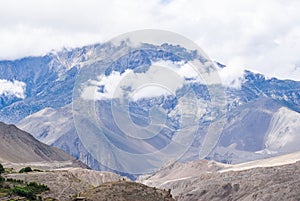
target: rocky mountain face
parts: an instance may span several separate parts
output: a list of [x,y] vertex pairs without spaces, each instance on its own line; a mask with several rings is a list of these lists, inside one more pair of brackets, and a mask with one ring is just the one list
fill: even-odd
[[61,162],[74,161],[75,166],[75,158],[74,158],[65,152],[59,149],[42,143],[37,140],[30,134],[19,129],[13,125],[8,125],[0,122],[0,137],[1,141],[0,146],[0,161],[3,162],[21,163],[42,162],[54,162],[56,161]]
[[71,105],[68,105],[59,109],[46,108],[26,118],[19,122],[18,126],[23,129],[34,133],[33,136],[43,142],[52,146],[60,148],[68,153],[73,156],[77,158],[94,169],[99,170],[105,170],[91,155],[86,149],[81,142],[78,135],[77,135],[73,120]]
[[[0,79],[12,83],[20,82],[24,83],[23,96],[18,96],[7,89],[6,93],[0,94],[0,120],[9,123],[17,123],[18,127],[32,133],[34,137],[49,145],[60,148],[97,170],[105,169],[99,161],[87,148],[86,142],[83,143],[74,124],[74,98],[78,98],[79,94],[73,93],[73,89],[77,82],[84,83],[90,80],[98,80],[99,76],[108,83],[116,74],[121,76],[128,71],[132,71],[136,74],[150,72],[153,65],[160,62],[171,64],[170,68],[175,68],[173,64],[182,64],[194,60],[198,60],[204,63],[208,62],[195,51],[188,50],[184,48],[167,44],[157,45],[145,44],[141,47],[131,47],[126,42],[118,45],[109,44],[98,44],[75,49],[51,53],[42,57],[30,57],[13,61],[0,61]],[[181,103],[183,95],[187,87],[192,90],[200,104],[198,109],[205,112],[192,117],[198,121],[194,126],[199,127],[195,138],[189,150],[182,160],[194,160],[201,157],[201,151],[209,125],[217,121],[225,122],[217,142],[206,156],[207,159],[211,159],[226,163],[237,163],[300,150],[297,144],[299,142],[300,82],[289,80],[268,79],[261,75],[246,70],[241,80],[241,86],[238,88],[219,86],[226,94],[226,104],[222,111],[215,112],[205,104],[212,98],[206,85],[200,82],[194,77],[185,76],[184,84],[176,91],[175,96],[160,96],[135,99],[129,103],[130,116],[135,125],[146,126],[151,122],[149,112],[155,106],[161,107],[167,117],[161,138],[150,141],[129,143],[123,139],[115,140],[120,147],[131,152],[146,152],[158,150],[165,146],[181,127],[178,111],[182,108]],[[113,132],[120,136],[123,134],[112,120],[112,113],[108,104],[112,100],[100,98],[95,105],[103,128]],[[128,54],[119,58],[115,61],[107,61],[107,56],[124,49],[130,50]],[[103,83],[96,87],[101,97],[106,97],[108,88]],[[176,68],[184,69],[184,65]],[[227,68],[223,66],[217,68]]]
[[268,98],[259,98],[252,102],[246,103],[239,107],[230,111],[226,117],[226,124],[223,130],[217,146],[208,156],[207,159],[211,158],[218,161],[226,163],[239,163],[258,159],[270,155],[277,155],[294,152],[299,150],[299,147],[295,143],[299,141],[299,126],[300,114],[282,105],[282,103],[276,100]]

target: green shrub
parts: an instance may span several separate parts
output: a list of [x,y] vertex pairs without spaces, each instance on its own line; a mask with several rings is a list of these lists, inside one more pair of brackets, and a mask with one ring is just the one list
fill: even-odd
[[2,185],[5,180],[6,179],[1,176],[0,177],[0,186],[2,186]]
[[9,182],[13,183],[17,183],[21,184],[25,182],[24,181],[19,179],[7,178],[6,181]]
[[33,172],[32,171],[31,167],[24,167],[26,168],[22,168],[19,172],[20,173],[24,173],[25,171],[25,173],[29,172]]
[[27,184],[25,185],[27,186],[14,186],[13,191],[12,189],[13,194],[24,197],[28,198],[30,200],[36,200],[36,194],[42,193],[43,192],[49,190],[49,188],[47,186],[43,184],[39,184],[35,182],[31,182]]
[[0,174],[4,173],[5,171],[5,170],[2,165],[1,163],[0,166]]
[[43,184],[39,184],[35,182],[31,182],[27,184],[27,187],[33,191],[33,192],[38,193],[39,193],[49,190],[48,186]]
[[27,188],[16,186],[13,189],[13,193],[19,196],[25,197],[31,200],[36,200],[36,196],[32,190]]

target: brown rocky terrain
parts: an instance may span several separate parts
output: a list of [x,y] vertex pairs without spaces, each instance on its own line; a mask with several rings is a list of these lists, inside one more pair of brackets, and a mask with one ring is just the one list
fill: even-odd
[[42,143],[37,140],[30,134],[17,128],[16,126],[12,125],[7,125],[0,122],[0,163],[7,163],[7,165],[21,164],[25,165],[25,163],[35,166],[34,163],[38,166],[43,166],[43,163],[48,163],[47,166],[52,163],[55,165],[60,167],[65,165],[69,167],[80,167],[87,167],[82,163],[78,161],[73,157],[61,150],[57,148],[52,147]]
[[140,176],[137,181],[143,183],[147,185],[159,187],[166,183],[183,179],[186,179],[199,176],[201,174],[210,172],[210,173],[219,171],[227,167],[225,164],[214,162],[216,161],[198,160],[196,161],[191,161],[184,163],[176,162],[173,164],[160,170],[152,175],[148,175]]
[[18,173],[4,175],[4,177],[9,178],[26,181],[27,182],[35,182],[47,185],[50,190],[46,192],[41,196],[45,198],[49,197],[54,198],[58,200],[69,200],[76,195],[81,192],[100,185],[106,182],[117,181],[124,178],[114,173],[106,172],[102,172],[91,170],[84,169],[80,168],[70,168],[68,169],[64,169],[49,171],[42,172]]
[[185,182],[185,188],[174,197],[178,200],[184,200],[188,201],[197,200],[222,200],[226,201],[233,200],[250,201],[254,200],[267,201],[277,201],[281,200],[290,201],[300,201],[300,161],[294,164],[272,167],[255,168],[241,171],[231,171],[222,173],[210,174],[205,174],[187,181],[178,182],[177,185],[183,185]]
[[[152,176],[149,176],[142,181],[143,183],[163,189],[170,189],[175,200],[186,201],[205,201],[209,200],[216,201],[282,201],[300,201],[300,169],[299,152],[288,155],[240,164],[234,165],[227,165],[218,170],[214,166],[208,165],[214,163],[202,161],[177,164],[170,172],[177,172],[177,174],[170,174],[163,169]],[[193,169],[191,164],[198,167]],[[187,172],[183,172],[184,168]],[[206,171],[200,171],[201,169]]]
[[101,185],[95,188],[90,189],[80,194],[80,197],[84,197],[89,201],[111,201],[109,200],[118,201],[174,201],[169,191],[158,189],[152,186],[152,188],[142,184],[128,181],[121,180],[116,182],[109,182]]

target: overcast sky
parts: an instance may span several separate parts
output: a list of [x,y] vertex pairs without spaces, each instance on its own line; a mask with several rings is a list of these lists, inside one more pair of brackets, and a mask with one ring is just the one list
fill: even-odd
[[211,58],[229,66],[231,72],[238,73],[244,68],[251,69],[265,74],[270,77],[275,76],[281,78],[287,78],[300,80],[300,1],[296,0],[175,0],[138,0],[134,1],[124,0],[30,0],[0,0],[0,59],[12,59],[32,55],[42,55],[53,49],[59,50],[63,47],[76,47],[97,42],[104,42],[120,34],[140,29],[161,29],[176,32],[189,38],[197,43],[207,54]]

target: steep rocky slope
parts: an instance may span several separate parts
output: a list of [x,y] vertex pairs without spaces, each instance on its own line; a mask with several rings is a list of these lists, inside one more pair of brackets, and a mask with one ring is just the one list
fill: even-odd
[[57,147],[62,149],[71,155],[74,156],[86,164],[94,169],[99,170],[105,170],[105,168],[100,168],[99,162],[95,160],[83,145],[77,133],[74,125],[72,109],[72,105],[70,104],[58,109],[46,108],[25,118],[16,125],[23,130],[30,132],[34,137],[42,142],[47,144],[51,146]]
[[63,162],[70,161],[75,161],[75,159],[71,156],[65,152],[57,148],[51,147],[38,141],[30,134],[19,129],[13,125],[7,125],[0,122],[0,137],[1,141],[0,146],[0,161],[3,162],[24,163],[35,162],[44,162],[59,161]]

